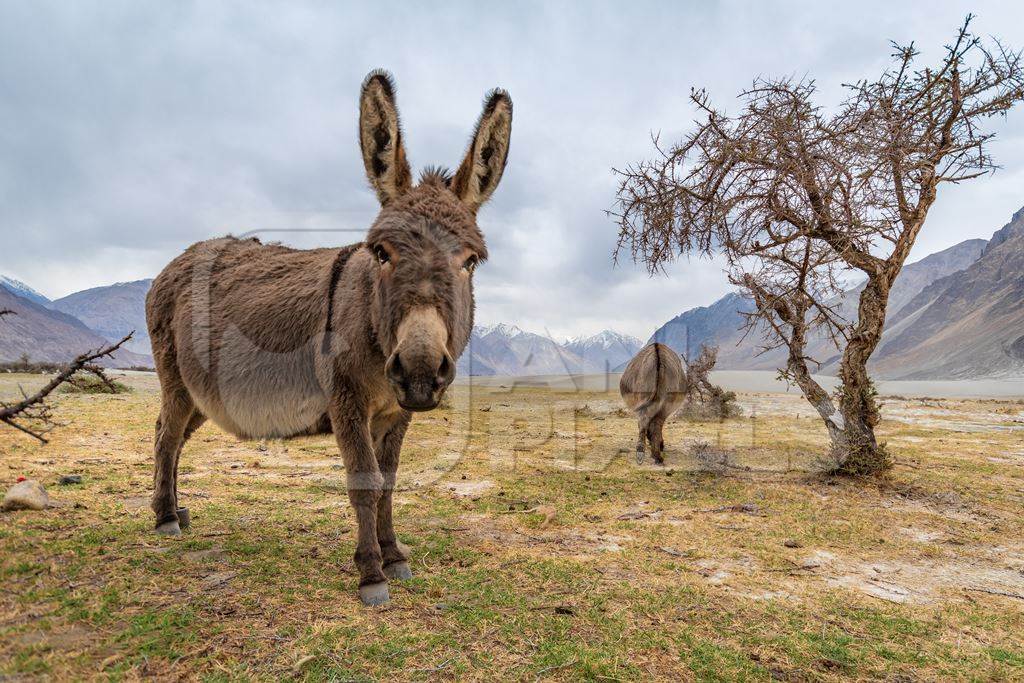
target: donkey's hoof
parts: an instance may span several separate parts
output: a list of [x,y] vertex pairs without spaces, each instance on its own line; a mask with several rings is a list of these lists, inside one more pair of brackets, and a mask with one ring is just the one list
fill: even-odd
[[639,465],[643,464],[645,459],[645,452],[641,450],[636,450],[636,463]]
[[190,514],[187,507],[178,507],[176,510],[180,529],[186,529],[190,527]]
[[159,525],[156,528],[156,534],[164,536],[181,536],[181,529],[178,521],[172,520]]
[[384,573],[389,579],[398,580],[408,580],[413,578],[413,574],[407,561],[398,561],[384,567],[383,569]]
[[390,599],[387,581],[365,585],[359,587],[359,593],[360,599],[365,606],[377,606],[387,604]]

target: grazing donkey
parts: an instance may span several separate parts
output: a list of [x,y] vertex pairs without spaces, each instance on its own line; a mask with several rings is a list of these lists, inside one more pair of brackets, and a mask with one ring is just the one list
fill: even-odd
[[650,446],[652,457],[659,464],[664,463],[663,452],[664,448],[663,429],[664,422],[677,408],[687,394],[688,378],[680,357],[669,347],[659,343],[651,343],[639,351],[626,367],[620,381],[620,393],[627,407],[638,415],[639,430],[636,451],[637,463],[642,462],[645,451],[645,440]]
[[348,496],[359,523],[355,562],[360,572],[360,597],[366,605],[388,602],[387,578],[411,578],[407,549],[397,540],[392,521],[392,495],[401,446],[412,412],[434,409],[455,376],[455,362],[470,339],[474,308],[472,280],[474,269],[488,254],[475,215],[501,180],[509,149],[513,106],[507,92],[497,89],[488,94],[466,156],[452,178],[439,169],[427,169],[415,187],[403,144],[393,82],[388,73],[374,70],[361,85],[359,137],[365,169],[382,207],[363,242],[345,247],[303,250],[230,237],[196,243],[171,262],[154,281],[146,301],[147,320],[163,398],[156,426],[153,509],[159,534],[179,535],[186,511],[177,504],[177,466],[184,441],[207,419],[241,438],[277,438],[333,432],[346,467]]

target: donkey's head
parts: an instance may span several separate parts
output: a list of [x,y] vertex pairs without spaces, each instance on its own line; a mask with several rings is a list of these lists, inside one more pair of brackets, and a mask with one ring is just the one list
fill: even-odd
[[488,94],[466,156],[453,177],[438,169],[428,169],[414,186],[402,139],[393,82],[387,73],[375,70],[363,82],[360,106],[360,144],[367,175],[383,207],[367,236],[364,248],[372,255],[373,284],[372,321],[385,361],[385,372],[400,405],[407,410],[428,410],[434,408],[455,376],[455,361],[462,353],[472,330],[474,305],[472,279],[475,267],[487,257],[486,246],[476,222],[477,209],[491,196],[502,176],[509,148],[513,102],[505,91],[495,90]]

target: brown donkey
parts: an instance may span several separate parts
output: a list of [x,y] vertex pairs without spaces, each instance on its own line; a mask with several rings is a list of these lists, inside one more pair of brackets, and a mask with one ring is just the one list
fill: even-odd
[[177,501],[178,460],[185,440],[207,419],[241,438],[275,438],[333,432],[345,464],[349,499],[359,523],[355,560],[360,572],[360,597],[365,604],[382,604],[389,599],[387,578],[409,578],[408,551],[397,539],[392,522],[392,495],[401,446],[412,412],[433,409],[455,376],[455,363],[471,336],[474,306],[472,277],[475,266],[488,255],[475,215],[500,182],[509,150],[512,115],[512,99],[501,89],[489,93],[466,156],[452,178],[441,170],[427,170],[415,187],[403,144],[393,82],[387,73],[375,70],[362,83],[358,135],[367,176],[383,207],[363,242],[338,249],[300,250],[229,237],[196,243],[169,264],[153,282],[145,307],[163,397],[156,428],[153,508],[157,533],[176,535],[188,521]]
[[652,343],[641,349],[626,367],[620,380],[620,393],[627,407],[637,414],[639,431],[636,447],[637,462],[642,462],[645,451],[645,441],[649,444],[653,459],[659,464],[664,462],[663,453],[664,447],[663,426],[667,418],[675,411],[686,396],[688,379],[680,357],[671,348],[659,343]]

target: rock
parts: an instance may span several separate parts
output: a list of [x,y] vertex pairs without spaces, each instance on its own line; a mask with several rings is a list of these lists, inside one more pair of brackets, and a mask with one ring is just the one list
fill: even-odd
[[81,475],[62,475],[59,481],[59,485],[64,485],[81,484],[83,479]]
[[796,540],[792,539],[788,539],[783,542],[785,547],[790,548],[802,548],[803,544]]
[[11,487],[4,497],[2,506],[3,510],[17,510],[21,509],[44,510],[49,504],[49,497],[44,487],[36,480],[24,480]]

